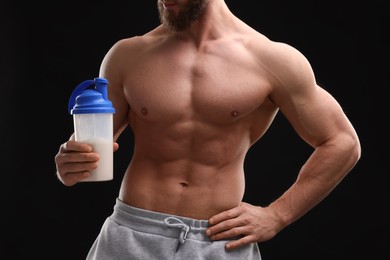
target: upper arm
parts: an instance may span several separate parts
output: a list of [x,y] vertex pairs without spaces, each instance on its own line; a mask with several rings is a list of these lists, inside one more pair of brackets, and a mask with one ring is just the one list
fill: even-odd
[[102,77],[107,79],[109,83],[108,86],[108,99],[112,102],[115,109],[114,117],[113,118],[114,140],[116,140],[127,125],[128,123],[127,119],[130,107],[126,98],[124,94],[123,88],[123,84],[125,76],[124,63],[125,62],[123,58],[126,51],[125,41],[121,40],[114,44],[107,53],[104,58],[101,64],[99,73],[101,78]]
[[280,109],[296,131],[306,142],[315,147],[330,140],[334,140],[338,137],[348,135],[354,139],[357,138],[356,134],[351,124],[345,115],[340,105],[333,96],[324,89],[317,85],[314,74],[310,65],[306,58],[300,52],[289,46],[284,45],[278,46],[281,55],[281,59],[278,63],[274,64],[274,72],[277,79],[277,83],[270,97]]

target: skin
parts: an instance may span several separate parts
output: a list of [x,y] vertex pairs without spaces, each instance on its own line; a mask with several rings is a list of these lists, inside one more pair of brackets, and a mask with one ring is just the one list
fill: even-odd
[[[108,95],[116,110],[114,117],[114,141],[126,127],[131,127],[134,134],[133,156],[124,176],[118,198],[128,204],[140,208],[199,219],[207,219],[210,225],[206,233],[213,241],[238,236],[238,240],[228,241],[226,249],[234,249],[249,243],[267,241],[287,226],[301,217],[329,194],[351,170],[360,158],[360,144],[356,132],[337,101],[323,88],[317,85],[313,71],[308,61],[298,50],[286,44],[272,41],[247,25],[231,13],[223,0],[196,1],[206,6],[189,26],[159,26],[146,34],[118,41],[107,53],[101,65],[100,76],[109,80]],[[278,112],[283,113],[299,136],[313,148],[313,153],[302,166],[293,185],[287,189],[283,195],[265,207],[255,206],[242,201],[245,187],[243,164],[245,156],[251,146],[256,143],[267,130]],[[89,175],[89,171],[97,167],[99,157],[88,144],[75,142],[72,135],[69,140],[61,145],[55,160],[58,178],[67,186],[72,186]],[[165,8],[158,0],[160,12],[171,17],[177,17],[191,0],[167,0]],[[120,146],[115,141],[114,152]]]

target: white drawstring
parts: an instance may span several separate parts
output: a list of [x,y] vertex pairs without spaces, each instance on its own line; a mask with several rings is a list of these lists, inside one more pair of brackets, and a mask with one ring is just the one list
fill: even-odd
[[164,223],[169,227],[178,228],[182,229],[180,234],[179,239],[180,244],[184,244],[184,243],[191,228],[182,221],[179,219],[175,217],[168,217],[164,219]]

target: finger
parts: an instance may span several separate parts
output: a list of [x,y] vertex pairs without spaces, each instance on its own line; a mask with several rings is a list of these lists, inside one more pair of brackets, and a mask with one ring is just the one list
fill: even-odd
[[[235,228],[245,226],[247,223],[244,218],[240,218],[239,215],[235,217],[227,220],[225,220],[219,223],[209,227],[206,231],[206,236],[207,234],[210,238],[214,237],[218,239],[220,239],[220,237],[215,235],[222,233],[223,231],[224,233],[229,232]],[[234,215],[229,215],[232,216],[236,216]],[[226,233],[229,234],[230,237],[230,233]]]
[[63,166],[63,172],[64,170],[65,174],[70,173],[74,173],[90,171],[95,169],[98,167],[98,163],[97,161],[87,162],[83,161],[81,162],[75,162],[69,163]]
[[73,151],[84,152],[91,152],[93,149],[91,145],[86,143],[79,142],[73,141],[69,141],[60,146],[60,151],[63,152],[69,152]]
[[256,243],[256,240],[254,236],[250,235],[246,236],[245,236],[237,240],[234,240],[229,242],[225,245],[226,249],[231,250],[239,248],[247,245],[252,243]]
[[90,176],[90,173],[87,171],[83,171],[85,172],[69,173],[65,174],[62,178],[58,178],[63,182],[64,185],[68,186],[72,186],[76,184],[82,180]]
[[[64,183],[69,183],[73,184],[78,181],[82,178],[89,176],[89,171],[98,168],[98,163],[99,155],[94,153],[86,154],[75,154],[69,153],[67,154],[57,155],[56,160],[58,165],[57,170],[57,174],[60,180]],[[74,173],[75,175],[70,175]],[[71,178],[70,176],[75,176]]]
[[222,212],[218,214],[211,217],[208,222],[210,226],[211,225],[215,225],[224,221],[235,218],[241,214],[241,210],[239,207],[235,207],[235,208],[230,209]]
[[93,163],[98,161],[100,157],[98,153],[91,152],[89,153],[66,153],[59,155],[60,159],[71,164],[72,163],[81,163],[83,162],[88,163]]
[[236,226],[238,227],[233,227],[219,232],[214,234],[209,237],[212,240],[220,240],[237,237],[250,234],[250,231],[248,227],[246,226]]
[[119,148],[119,144],[117,142],[113,142],[115,143],[112,145],[114,145],[113,150],[114,152],[118,150]]

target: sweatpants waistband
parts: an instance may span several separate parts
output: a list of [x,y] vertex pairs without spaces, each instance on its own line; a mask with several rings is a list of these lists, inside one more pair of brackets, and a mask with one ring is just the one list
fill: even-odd
[[210,239],[206,236],[205,231],[208,226],[208,220],[200,220],[174,215],[142,209],[128,205],[116,198],[116,203],[114,207],[114,211],[110,217],[111,220],[122,226],[127,227],[136,231],[159,235],[167,237],[179,239],[182,244],[187,239],[211,242]]

